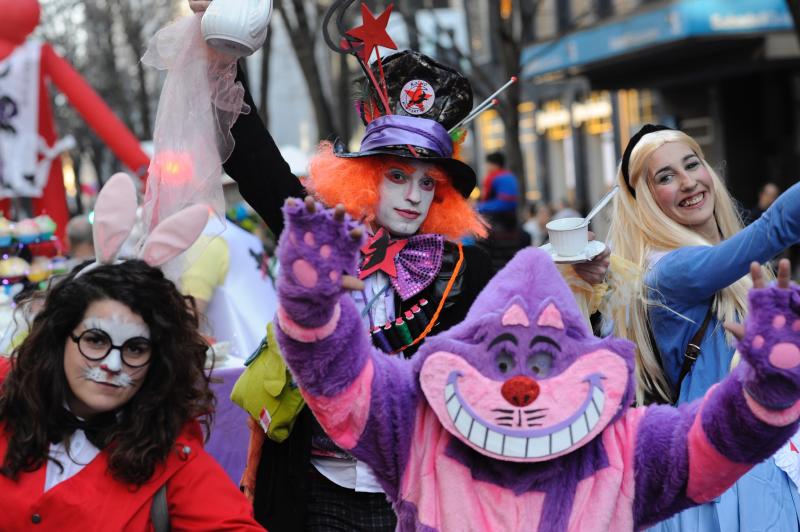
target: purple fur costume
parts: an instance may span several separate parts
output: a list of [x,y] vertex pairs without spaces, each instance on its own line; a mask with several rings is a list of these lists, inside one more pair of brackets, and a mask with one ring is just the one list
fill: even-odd
[[753,289],[745,339],[738,345],[744,362],[700,401],[678,408],[663,406],[632,408],[634,345],[625,340],[594,337],[580,315],[570,291],[547,255],[532,247],[521,252],[484,288],[463,323],[427,340],[412,361],[389,357],[373,348],[350,298],[342,293],[341,275],[355,273],[360,242],[347,235],[355,221],[338,221],[318,203],[311,213],[300,200],[285,205],[286,228],[280,242],[279,318],[281,350],[317,419],[336,443],[373,468],[398,515],[398,530],[482,530],[585,531],[641,529],[688,507],[712,500],[755,464],[771,456],[797,429],[800,401],[800,289]]

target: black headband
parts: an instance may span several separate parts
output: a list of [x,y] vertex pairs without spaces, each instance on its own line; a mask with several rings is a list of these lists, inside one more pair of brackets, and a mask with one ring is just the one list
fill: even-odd
[[621,163],[621,171],[628,189],[633,197],[636,197],[635,189],[631,183],[628,168],[631,155],[632,152],[637,143],[646,135],[654,132],[673,129],[666,126],[660,125],[646,124],[634,135],[630,139],[624,151]]

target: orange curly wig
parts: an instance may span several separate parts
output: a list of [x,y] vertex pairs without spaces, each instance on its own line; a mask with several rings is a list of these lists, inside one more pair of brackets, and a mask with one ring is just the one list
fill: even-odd
[[[309,175],[304,182],[305,187],[322,202],[330,206],[342,204],[350,216],[370,223],[375,219],[379,198],[379,183],[390,169],[398,167],[411,173],[414,169],[401,159],[389,156],[375,156],[360,158],[341,158],[335,156],[331,142],[321,142],[317,154],[310,160]],[[467,235],[485,237],[487,233],[487,224],[452,185],[446,173],[435,166],[429,174],[436,182],[434,198],[427,216],[420,228],[420,233],[439,233],[451,240],[458,240]]]

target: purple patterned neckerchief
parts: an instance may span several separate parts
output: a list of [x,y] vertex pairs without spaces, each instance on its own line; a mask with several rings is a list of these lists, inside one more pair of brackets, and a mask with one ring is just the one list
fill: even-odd
[[425,234],[415,235],[405,239],[391,239],[387,232],[382,228],[360,249],[364,256],[360,266],[360,278],[364,278],[379,270],[389,275],[392,286],[404,302],[431,284],[441,269],[444,247],[444,237],[439,234]]

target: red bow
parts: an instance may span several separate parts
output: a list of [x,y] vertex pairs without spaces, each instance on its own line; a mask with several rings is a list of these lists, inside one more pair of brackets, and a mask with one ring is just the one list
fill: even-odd
[[392,285],[404,301],[429,285],[436,277],[441,267],[444,247],[444,236],[437,234],[429,234],[415,235],[406,239],[392,240],[387,232],[382,228],[360,249],[364,257],[361,263],[359,276],[362,280],[377,271],[383,271],[390,277]]

